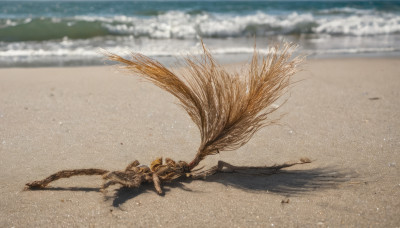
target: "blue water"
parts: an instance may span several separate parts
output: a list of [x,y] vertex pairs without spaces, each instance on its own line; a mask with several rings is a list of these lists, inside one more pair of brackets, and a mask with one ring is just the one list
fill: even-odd
[[394,1],[61,1],[0,1],[0,67],[11,66],[44,66],[85,65],[102,64],[103,60],[98,53],[100,48],[120,53],[131,51],[139,52],[163,60],[188,53],[198,53],[201,37],[212,52],[224,59],[235,59],[246,58],[251,54],[255,36],[261,52],[265,51],[268,44],[285,40],[292,41],[300,44],[300,52],[316,57],[337,56],[400,56],[400,1]]

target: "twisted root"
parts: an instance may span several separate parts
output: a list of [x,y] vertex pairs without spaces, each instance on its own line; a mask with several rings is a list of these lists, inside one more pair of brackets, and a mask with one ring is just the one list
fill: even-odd
[[158,158],[151,163],[150,167],[141,164],[136,160],[127,166],[124,171],[110,171],[102,169],[84,169],[66,170],[60,171],[42,180],[32,182],[26,184],[26,189],[39,189],[44,188],[50,183],[59,179],[82,175],[102,175],[104,182],[101,188],[102,190],[106,190],[110,186],[118,184],[130,188],[137,188],[143,183],[153,183],[156,191],[159,195],[163,193],[161,185],[162,182],[168,182],[183,176],[194,179],[204,179],[219,172],[227,173],[228,172],[232,173],[234,172],[238,173],[257,174],[268,175],[277,173],[281,169],[300,164],[310,163],[312,161],[307,158],[303,158],[295,162],[288,162],[280,165],[276,165],[268,167],[236,166],[230,164],[223,161],[219,161],[217,166],[214,166],[207,170],[200,171],[202,168],[196,171],[191,171],[188,164],[182,161],[176,162],[171,159],[167,158],[164,165],[161,158]]
[[30,183],[27,183],[26,185],[28,189],[34,189],[45,188],[49,183],[57,180],[63,178],[68,178],[73,176],[86,175],[102,175],[109,172],[108,170],[98,169],[77,169],[73,170],[66,170],[60,171],[42,180],[38,181],[34,181]]

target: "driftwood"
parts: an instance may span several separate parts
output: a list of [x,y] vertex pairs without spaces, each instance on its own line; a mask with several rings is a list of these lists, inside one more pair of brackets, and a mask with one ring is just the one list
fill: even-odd
[[140,165],[138,161],[134,161],[122,171],[111,171],[100,169],[81,169],[60,171],[42,180],[26,183],[27,189],[44,188],[53,181],[63,178],[80,175],[102,175],[104,182],[102,189],[118,184],[130,188],[136,188],[146,182],[153,183],[157,193],[162,194],[161,183],[171,181],[181,177],[197,179],[201,179],[219,172],[244,172],[262,170],[264,174],[273,174],[281,169],[298,164],[302,164],[311,162],[308,158],[304,158],[297,162],[286,163],[269,167],[245,167],[235,166],[219,160],[218,165],[206,170],[197,167],[206,156],[216,154],[222,151],[235,150],[247,143],[254,134],[261,128],[275,123],[279,119],[269,119],[271,113],[280,108],[272,105],[286,90],[290,83],[290,79],[296,72],[298,64],[302,61],[303,57],[290,58],[295,46],[286,43],[281,46],[277,45],[271,48],[268,55],[259,60],[259,55],[255,50],[247,71],[242,75],[238,73],[230,73],[221,66],[217,64],[203,44],[204,54],[199,57],[188,56],[185,60],[185,74],[179,77],[160,63],[144,55],[132,53],[130,60],[108,52],[104,53],[109,59],[123,64],[123,68],[148,80],[176,97],[182,106],[199,129],[201,137],[201,142],[198,150],[193,160],[189,163],[182,161],[177,162],[168,158],[163,162],[162,158],[155,159],[150,166]]

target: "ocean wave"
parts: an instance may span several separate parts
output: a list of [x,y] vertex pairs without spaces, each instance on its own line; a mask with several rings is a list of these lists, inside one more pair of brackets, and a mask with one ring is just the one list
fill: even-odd
[[5,42],[0,42],[0,58],[7,61],[10,58],[14,58],[14,60],[30,58],[31,59],[38,59],[46,57],[65,58],[86,58],[101,57],[100,48],[104,49],[111,52],[120,53],[126,53],[130,50],[152,56],[178,56],[193,53],[197,53],[200,46],[199,41],[165,40],[156,40],[146,39],[146,38],[138,40],[132,37],[105,38],[101,37],[97,37],[90,39],[81,39],[75,40],[66,38],[44,42],[36,42],[32,41],[28,42],[15,42],[11,43]]
[[[128,55],[132,51],[155,57],[176,57],[185,56],[189,54],[202,54],[201,44],[199,40],[181,40],[177,39],[161,40],[146,38],[137,39],[132,37],[121,37],[116,39],[93,38],[93,39],[72,40],[67,38],[46,42],[22,42],[8,43],[0,42],[0,58],[3,61],[11,61],[24,59],[57,58],[74,58],[78,59],[93,58],[101,58],[100,49],[101,48],[111,52],[120,53]],[[298,51],[310,54],[346,54],[369,53],[374,52],[378,53],[387,52],[399,52],[400,48],[392,46],[388,42],[378,43],[373,41],[377,39],[373,39],[359,47],[349,47],[333,45],[331,46],[316,46],[319,48],[304,49],[304,46]],[[254,50],[249,40],[245,41],[240,38],[223,41],[213,39],[208,41],[211,52],[216,55],[243,54],[252,54]],[[269,53],[266,45],[258,45],[257,51],[261,54]],[[349,41],[347,38],[343,38],[335,44],[346,42],[355,42],[357,38],[353,41]],[[222,41],[224,45],[221,45]]]
[[345,14],[361,15],[372,14],[377,13],[376,9],[362,9],[347,7],[336,7],[338,8],[334,8],[321,10],[316,11],[315,14],[320,15],[331,15],[329,16],[340,14]]
[[[122,15],[109,17],[101,16],[77,16],[69,18],[36,18],[14,19],[0,19],[0,41],[10,42],[25,41],[39,41],[59,39],[66,37],[70,39],[85,39],[102,36],[122,36],[147,37],[154,39],[193,39],[199,36],[216,38],[237,37],[296,34],[318,34],[341,35],[362,36],[400,33],[400,15],[388,13],[365,13],[336,16],[320,16],[310,13],[300,13],[294,12],[283,15],[272,15],[260,11],[252,14],[244,15],[201,13],[192,14],[182,11],[169,11],[161,14],[143,17]],[[345,12],[354,10],[350,8],[339,9]]]
[[[59,47],[56,49],[51,49],[30,47],[26,48],[9,49],[9,50],[0,52],[0,58],[6,59],[7,58],[24,59],[28,58],[32,59],[36,59],[44,57],[56,57],[77,58],[81,59],[90,58],[101,58],[100,52],[101,48],[82,48],[84,47],[74,48]],[[196,49],[195,51],[192,47],[192,51],[183,51],[177,47],[173,50],[163,47],[165,48],[159,48],[156,50],[149,48],[140,48],[143,50],[139,52],[148,56],[159,57],[179,57],[184,56],[188,54],[201,54],[201,49]],[[217,48],[213,49],[212,53],[216,55],[235,54],[250,54],[254,52],[254,49],[251,47],[229,47],[225,48]],[[125,47],[110,47],[105,50],[112,52],[119,53],[126,53],[129,49]],[[258,49],[259,54],[268,53],[268,49]]]
[[182,12],[171,11],[156,17],[146,18],[119,16],[112,19],[102,19],[106,28],[113,34],[128,35],[133,35],[136,37],[144,36],[157,39],[173,38],[186,39],[194,38],[197,36],[218,38],[235,37],[275,35],[298,34],[321,34],[361,36],[370,35],[391,34],[400,32],[400,16],[395,14],[364,14],[350,15],[345,17],[341,16],[318,17],[310,13],[298,13],[294,12],[287,15],[270,15],[263,12],[259,12],[249,15],[211,14],[202,14],[192,15]]
[[343,18],[325,19],[325,18],[318,20],[318,26],[312,29],[317,34],[348,35],[361,36],[371,35],[388,34],[400,33],[400,16],[389,14],[386,15],[380,16],[363,15],[361,16],[351,16]]
[[25,41],[38,41],[58,39],[65,37],[73,39],[79,39],[90,38],[98,36],[104,36],[109,34],[109,31],[101,24],[103,23],[97,21],[91,22],[79,20],[64,19],[58,18],[28,18],[24,20],[10,20],[0,21],[0,41],[12,42]]

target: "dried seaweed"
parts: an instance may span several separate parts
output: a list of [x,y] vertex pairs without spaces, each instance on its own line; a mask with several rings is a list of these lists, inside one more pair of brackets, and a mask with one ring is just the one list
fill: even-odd
[[280,119],[270,119],[270,114],[280,108],[272,105],[286,90],[290,83],[291,76],[295,74],[304,57],[290,57],[297,46],[287,43],[270,47],[269,53],[260,60],[259,54],[255,49],[247,71],[243,75],[237,72],[231,73],[217,63],[203,43],[203,54],[199,56],[189,56],[184,59],[185,74],[178,76],[160,63],[142,54],[132,53],[130,60],[109,52],[104,52],[108,59],[122,63],[122,67],[132,73],[150,81],[159,87],[175,96],[200,131],[201,141],[199,148],[193,160],[189,163],[182,161],[177,162],[168,158],[163,162],[162,158],[155,159],[150,166],[140,165],[138,161],[134,161],[122,171],[111,171],[96,169],[64,170],[52,175],[45,179],[26,184],[28,189],[39,188],[44,188],[51,182],[61,178],[67,178],[78,175],[102,175],[104,182],[102,189],[118,184],[130,188],[137,188],[144,182],[153,183],[157,193],[162,194],[161,183],[174,180],[180,177],[199,179],[220,172],[238,172],[251,169],[255,170],[260,169],[271,171],[267,174],[275,174],[278,170],[298,164],[302,164],[312,162],[305,157],[298,162],[287,163],[270,167],[242,167],[234,166],[222,161],[218,161],[218,165],[206,170],[196,168],[205,157],[224,151],[236,150],[248,142],[253,135],[261,128],[274,123]]

